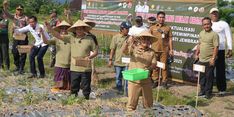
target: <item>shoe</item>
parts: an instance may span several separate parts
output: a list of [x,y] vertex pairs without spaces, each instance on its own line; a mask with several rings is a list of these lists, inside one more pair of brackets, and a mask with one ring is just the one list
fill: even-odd
[[220,96],[223,96],[227,93],[225,91],[221,91],[217,94]]
[[31,75],[27,78],[36,78],[38,76],[34,74]]
[[21,75],[25,74],[24,73],[24,71],[19,71],[18,73]]
[[212,95],[211,97],[211,94],[206,94],[204,98],[209,99],[211,99]]
[[53,93],[57,93],[61,90],[59,88],[55,87],[53,88],[52,88],[49,90]]
[[200,97],[205,96],[205,93],[201,92],[199,92],[198,95]]
[[45,78],[45,75],[41,75],[37,78]]

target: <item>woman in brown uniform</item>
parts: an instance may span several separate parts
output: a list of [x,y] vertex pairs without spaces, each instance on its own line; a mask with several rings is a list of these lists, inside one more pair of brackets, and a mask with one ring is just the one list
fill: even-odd
[[[51,45],[55,45],[56,47],[57,52],[56,53],[55,73],[54,78],[55,83],[55,87],[50,90],[53,92],[57,92],[60,90],[70,90],[70,81],[71,83],[70,74],[70,58],[71,54],[70,49],[70,43],[66,43],[60,40],[56,39],[48,40],[44,38],[43,39],[44,43]],[[62,35],[68,35],[67,29],[71,26],[70,24],[65,21],[62,21],[61,23],[54,28],[54,30],[58,32]],[[42,37],[44,37],[43,35]]]
[[[123,52],[126,53],[130,54],[131,58],[130,62],[129,67],[130,70],[136,68],[146,69],[152,71],[156,66],[156,55],[154,51],[150,48],[151,40],[152,39],[155,37],[148,32],[149,31],[144,31],[137,36],[137,39],[133,40],[127,40],[124,46],[123,47]],[[129,81],[128,88],[128,96],[127,110],[130,111],[135,110],[137,106],[140,94],[142,94],[143,98],[143,107],[145,108],[149,108],[153,106],[152,86],[151,82],[152,83],[150,78],[147,78],[147,79],[135,81]]]

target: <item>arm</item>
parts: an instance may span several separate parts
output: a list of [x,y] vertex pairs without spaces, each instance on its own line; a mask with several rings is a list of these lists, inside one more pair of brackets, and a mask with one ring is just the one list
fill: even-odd
[[216,46],[213,51],[213,54],[211,59],[209,63],[210,63],[211,66],[214,66],[217,55],[218,51],[218,46]]
[[64,14],[66,17],[69,24],[73,24],[73,22],[71,18],[71,11],[68,9],[64,9]]
[[108,65],[110,68],[112,65],[112,63],[113,57],[115,53],[116,44],[115,43],[115,37],[113,37],[110,45],[110,51],[111,49],[110,54]]
[[226,40],[227,38],[226,42],[227,40],[227,47],[228,51],[226,55],[227,59],[228,58],[232,56],[232,35],[231,30],[228,24],[226,22],[225,29]]
[[59,34],[58,32],[53,30],[51,26],[50,26],[48,22],[45,22],[45,24],[48,30],[52,35],[58,39],[63,40],[64,38],[64,36]]
[[172,32],[170,28],[169,35],[169,52],[170,56],[173,56],[174,55],[173,50],[173,45],[172,36]]
[[16,29],[13,31],[16,33],[24,33],[29,32],[29,25],[22,28]]
[[45,31],[41,28],[40,27],[40,32],[42,39],[45,44],[48,44],[48,40],[43,32]]
[[8,6],[8,2],[4,0],[3,5],[3,11],[8,18],[14,20],[14,15],[10,14],[8,10],[7,11]]
[[197,60],[199,59],[200,49],[200,42],[197,46],[195,54],[195,58],[194,56],[195,60]]

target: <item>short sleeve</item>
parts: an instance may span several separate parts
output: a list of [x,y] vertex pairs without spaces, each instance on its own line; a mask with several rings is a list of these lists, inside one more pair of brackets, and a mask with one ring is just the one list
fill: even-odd
[[110,49],[116,49],[116,44],[115,43],[116,37],[115,35],[112,39],[110,46]]
[[216,32],[213,39],[213,43],[214,47],[220,46],[219,45],[219,37],[217,33]]

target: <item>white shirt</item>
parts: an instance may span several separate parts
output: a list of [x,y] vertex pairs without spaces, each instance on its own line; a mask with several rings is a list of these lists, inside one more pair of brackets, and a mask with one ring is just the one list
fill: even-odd
[[135,25],[133,26],[129,29],[129,33],[127,33],[131,36],[135,36],[139,34],[144,31],[148,30],[144,25],[140,27],[136,27]]
[[18,33],[22,33],[29,32],[31,33],[35,40],[34,46],[38,46],[36,47],[42,46],[42,47],[47,45],[48,44],[44,44],[39,31],[40,27],[43,29],[43,32],[46,38],[49,39],[50,39],[50,38],[49,34],[45,31],[44,26],[40,24],[36,24],[36,28],[34,29],[29,25],[26,26],[22,28],[17,29],[16,28],[14,32]]
[[135,12],[142,12],[143,10],[143,6],[139,5],[136,5],[135,8]]
[[147,13],[149,12],[149,6],[148,5],[144,5],[142,8],[142,12]]
[[219,37],[219,50],[225,50],[225,46],[227,42],[227,48],[228,50],[232,50],[232,36],[230,28],[228,24],[224,21],[219,21],[215,22],[212,22],[212,30],[217,33],[218,33]]

